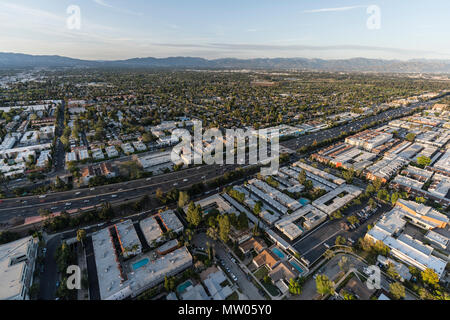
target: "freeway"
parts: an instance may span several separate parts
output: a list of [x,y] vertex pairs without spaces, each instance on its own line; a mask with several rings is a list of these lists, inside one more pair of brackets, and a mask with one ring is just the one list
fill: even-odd
[[282,146],[294,150],[296,150],[304,146],[312,145],[315,140],[318,143],[328,139],[335,138],[345,131],[347,132],[360,130],[363,126],[368,125],[372,122],[375,121],[385,120],[386,121],[390,118],[398,118],[411,111],[411,110],[420,106],[429,106],[434,102],[430,101],[425,103],[417,103],[407,107],[402,107],[381,112],[380,114],[357,120],[344,124],[340,126],[316,132],[280,143]]
[[137,199],[145,195],[154,195],[159,187],[165,192],[173,188],[179,188],[188,187],[194,184],[207,181],[222,175],[226,172],[231,171],[238,167],[237,165],[209,165],[205,166],[197,167],[148,178],[88,189],[79,189],[63,192],[53,193],[42,196],[33,196],[9,199],[4,200],[0,209],[0,221],[5,222],[14,217],[27,217],[39,215],[39,209],[48,209],[52,212],[58,212],[64,210],[70,210],[89,207],[100,204],[104,202],[124,202],[133,199]]

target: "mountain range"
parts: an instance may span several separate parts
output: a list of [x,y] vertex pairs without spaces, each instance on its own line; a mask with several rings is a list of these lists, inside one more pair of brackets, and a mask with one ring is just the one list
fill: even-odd
[[99,60],[84,60],[54,55],[32,55],[16,53],[0,53],[0,69],[25,68],[57,68],[61,67],[76,68],[100,68],[104,67],[113,68],[171,68],[228,69],[263,69],[284,70],[333,71],[360,72],[416,73],[450,73],[450,60],[432,60],[418,59],[406,61],[358,58],[331,60],[298,58],[270,58],[242,59],[228,58],[211,60],[193,57],[143,58],[135,58],[124,60],[103,61]]

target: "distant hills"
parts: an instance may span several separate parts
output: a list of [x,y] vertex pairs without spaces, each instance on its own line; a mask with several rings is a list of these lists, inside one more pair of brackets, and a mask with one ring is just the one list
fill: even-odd
[[290,69],[316,71],[337,71],[360,72],[418,73],[450,73],[450,60],[411,60],[405,61],[358,58],[334,60],[295,58],[281,58],[237,59],[230,58],[209,60],[195,57],[141,58],[136,58],[124,60],[106,61],[96,61],[76,59],[53,55],[31,55],[15,53],[0,53],[0,69],[21,68],[48,68],[67,67],[71,68],[78,67],[107,67],[112,68],[116,67],[127,68],[189,68],[212,69],[267,69],[286,70]]

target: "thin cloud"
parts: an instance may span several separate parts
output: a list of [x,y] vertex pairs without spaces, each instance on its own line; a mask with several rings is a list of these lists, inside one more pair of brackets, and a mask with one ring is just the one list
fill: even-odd
[[101,6],[103,6],[109,8],[114,8],[113,6],[107,3],[103,0],[94,0],[94,2]]
[[344,7],[326,8],[307,10],[303,11],[303,13],[314,13],[331,12],[338,12],[347,11],[359,8],[361,8],[364,6],[348,6]]
[[117,7],[114,6],[108,3],[104,0],[93,0],[95,3],[99,5],[113,10],[118,12],[127,14],[132,15],[141,16],[144,14],[137,12],[135,12],[130,10]]

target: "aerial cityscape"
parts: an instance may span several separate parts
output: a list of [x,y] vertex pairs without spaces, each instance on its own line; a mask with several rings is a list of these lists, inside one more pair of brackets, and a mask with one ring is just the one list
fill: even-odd
[[[269,304],[277,301],[322,300],[450,300],[450,47],[436,45],[433,34],[425,44],[407,43],[408,31],[393,32],[390,14],[404,7],[381,1],[369,4],[356,1],[247,1],[238,15],[238,2],[210,4],[203,0],[188,7],[185,1],[131,1],[128,8],[119,1],[88,0],[75,2],[57,1],[3,1],[1,29],[12,31],[0,39],[0,300],[105,300],[170,301],[184,307],[177,314],[213,316],[214,309],[192,309],[186,301],[258,301]],[[281,11],[290,8],[303,16],[307,24],[326,14],[337,30],[314,34],[320,41],[281,42],[281,38],[298,36],[284,31]],[[449,3],[435,1],[441,8],[424,11],[426,24],[448,15]],[[348,39],[332,36],[346,31],[344,16],[361,15],[359,31],[349,31]],[[256,21],[251,12],[255,8],[257,15],[273,9],[273,21]],[[220,11],[235,24],[231,28],[219,27],[225,18],[212,12]],[[128,38],[122,42],[106,38],[107,22],[112,23],[110,36]],[[364,33],[380,35],[370,46],[363,41]],[[205,31],[193,19],[205,16]],[[167,31],[152,25],[165,19]],[[448,37],[449,19],[441,26]],[[143,22],[146,14],[157,22]],[[180,13],[193,14],[191,21]],[[398,36],[398,49],[391,46]],[[433,25],[424,31],[433,33]],[[146,41],[144,30],[150,30]]]

